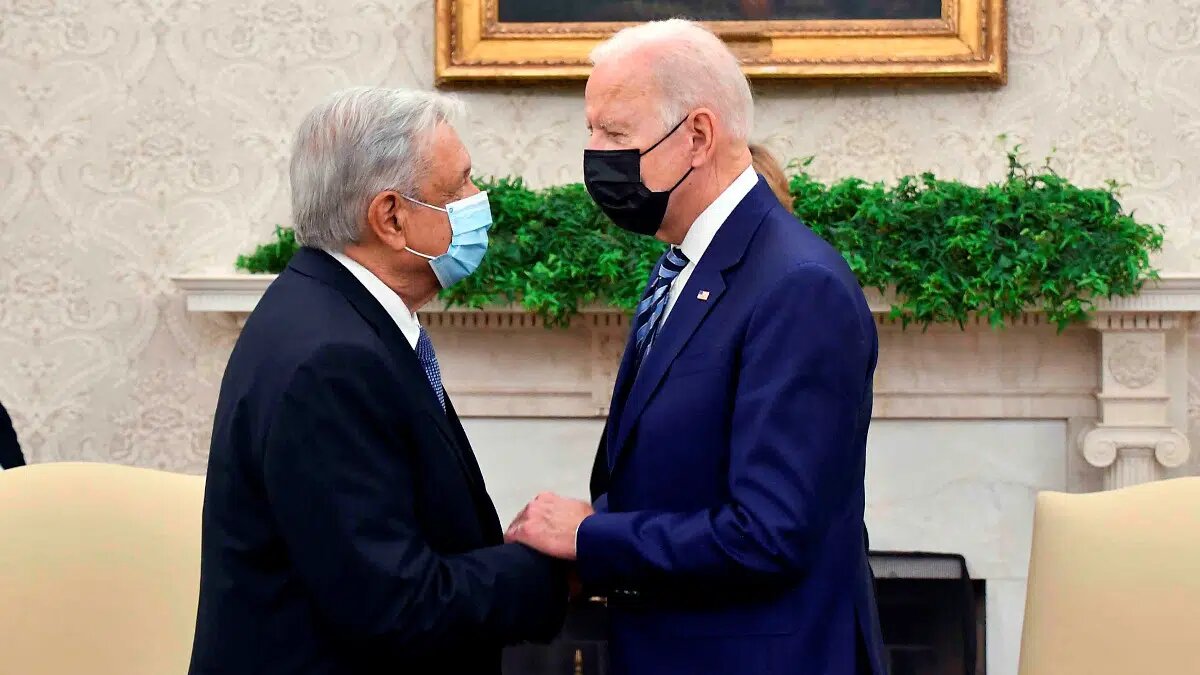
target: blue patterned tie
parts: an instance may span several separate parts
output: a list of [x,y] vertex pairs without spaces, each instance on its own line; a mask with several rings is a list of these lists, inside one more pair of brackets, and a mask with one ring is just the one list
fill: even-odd
[[680,249],[672,246],[660,260],[657,275],[648,288],[645,295],[637,307],[634,322],[636,341],[637,368],[641,365],[660,329],[662,319],[669,297],[671,285],[689,261]]
[[416,346],[416,354],[425,372],[429,382],[443,410],[446,410],[445,393],[441,377],[440,368],[429,336],[425,328],[421,326],[419,337]]

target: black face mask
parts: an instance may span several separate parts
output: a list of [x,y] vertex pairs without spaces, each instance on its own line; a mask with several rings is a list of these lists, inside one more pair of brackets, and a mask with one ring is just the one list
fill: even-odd
[[694,168],[690,168],[674,186],[664,191],[650,191],[642,181],[640,169],[640,158],[653,150],[669,137],[687,120],[686,116],[657,142],[644,152],[634,149],[608,150],[584,150],[584,181],[586,189],[599,208],[618,226],[633,233],[651,236],[655,235],[661,225],[672,193],[690,175]]

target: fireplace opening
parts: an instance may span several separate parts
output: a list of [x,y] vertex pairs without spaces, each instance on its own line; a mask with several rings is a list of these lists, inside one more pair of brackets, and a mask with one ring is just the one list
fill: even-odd
[[[870,561],[876,580],[876,594],[890,675],[986,675],[985,665],[984,582],[970,579],[962,556],[949,554],[894,552],[871,552]],[[608,675],[606,642],[607,609],[600,602],[579,602],[570,606],[563,632],[549,645],[523,645],[505,650],[503,668],[505,675]]]
[[872,552],[870,560],[876,579],[876,594],[890,675],[985,675],[985,586],[983,581],[970,579],[962,556],[952,554]]

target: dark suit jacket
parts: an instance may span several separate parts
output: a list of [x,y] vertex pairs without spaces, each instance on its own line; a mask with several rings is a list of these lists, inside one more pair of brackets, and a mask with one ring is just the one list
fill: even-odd
[[4,406],[0,403],[0,468],[9,469],[25,465],[25,461],[11,420]]
[[449,400],[443,413],[411,346],[385,310],[341,264],[323,252],[303,248],[268,290],[248,320],[229,360],[215,416],[205,496],[199,610],[190,672],[194,675],[239,674],[498,673],[502,645],[552,637],[562,624],[567,594],[564,567],[523,546],[503,544],[500,524],[467,439]]
[[786,211],[761,179],[721,227],[687,283],[640,370],[632,371],[632,340],[621,365],[593,486],[598,514],[585,520],[578,534],[579,573],[586,585],[609,592],[612,611],[611,661],[615,675],[726,674],[845,675],[884,671],[884,657],[864,538],[864,469],[877,347],[876,327],[859,284],[839,254]]

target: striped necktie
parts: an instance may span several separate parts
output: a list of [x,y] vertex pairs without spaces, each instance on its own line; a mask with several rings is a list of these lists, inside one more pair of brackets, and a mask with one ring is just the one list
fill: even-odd
[[445,393],[441,377],[440,368],[429,336],[425,328],[421,326],[419,337],[416,346],[416,354],[424,370],[430,385],[443,410],[446,411]]
[[659,332],[664,312],[668,301],[671,285],[689,261],[680,249],[672,246],[660,260],[656,277],[650,284],[645,295],[637,307],[634,322],[636,342],[637,367],[639,368]]

